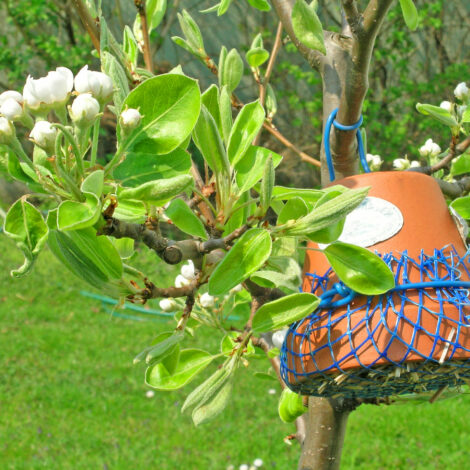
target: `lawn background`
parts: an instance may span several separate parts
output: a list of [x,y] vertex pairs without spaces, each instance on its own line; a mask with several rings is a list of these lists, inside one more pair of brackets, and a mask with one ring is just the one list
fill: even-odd
[[[147,398],[142,367],[132,365],[132,358],[159,333],[172,327],[172,322],[141,322],[113,317],[103,310],[99,301],[80,296],[80,290],[89,288],[63,269],[48,251],[42,253],[32,274],[21,280],[11,279],[8,271],[22,263],[21,254],[10,240],[0,233],[0,469],[61,469],[137,470],[146,469],[225,470],[230,463],[236,467],[260,457],[265,463],[263,468],[296,469],[299,445],[288,446],[282,441],[285,436],[295,431],[294,426],[282,423],[277,416],[279,388],[276,384],[254,378],[248,368],[239,375],[230,407],[216,420],[199,428],[194,427],[189,416],[180,414],[180,407],[191,387],[169,394],[157,392],[153,398]],[[362,406],[350,416],[341,469],[470,469],[470,395],[462,396],[434,404],[408,405],[386,407]],[[192,344],[216,352],[218,339],[204,333]],[[274,387],[278,393],[271,395],[267,391]]]

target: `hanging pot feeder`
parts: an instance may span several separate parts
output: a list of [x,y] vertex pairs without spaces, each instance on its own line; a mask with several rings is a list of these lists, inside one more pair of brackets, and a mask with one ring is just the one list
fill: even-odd
[[[340,240],[367,248],[381,256],[395,275],[396,288],[379,296],[357,295],[339,281],[322,252],[307,251],[302,289],[323,298],[320,307],[308,317],[292,325],[287,334],[281,350],[281,372],[284,380],[292,390],[305,395],[373,398],[407,393],[437,390],[447,385],[456,386],[470,379],[470,269],[465,238],[448,209],[437,183],[432,177],[413,172],[377,172],[348,177],[334,183],[350,188],[371,187],[368,196],[360,206],[348,216]],[[310,243],[309,248],[319,248],[316,244]],[[361,158],[366,170],[365,158]]]

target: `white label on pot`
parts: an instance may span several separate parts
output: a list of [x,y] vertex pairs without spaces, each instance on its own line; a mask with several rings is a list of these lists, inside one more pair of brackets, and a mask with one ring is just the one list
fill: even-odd
[[390,202],[380,198],[374,197],[366,197],[360,205],[346,217],[344,228],[339,240],[340,241],[360,246],[365,248],[376,244],[390,238],[400,231],[404,224],[403,216],[399,208]]

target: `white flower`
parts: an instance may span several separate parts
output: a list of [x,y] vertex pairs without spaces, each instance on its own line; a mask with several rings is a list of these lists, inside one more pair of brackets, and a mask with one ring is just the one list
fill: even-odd
[[457,106],[457,114],[460,120],[461,118],[462,120],[463,115],[467,108],[467,106],[465,105],[461,105]]
[[238,284],[230,290],[230,293],[237,293],[243,290],[243,288],[242,284]]
[[428,139],[423,146],[419,148],[419,152],[422,157],[434,157],[441,153],[441,149],[440,146],[431,139]]
[[71,71],[64,67],[59,67],[54,71],[49,72],[47,76],[38,79],[34,79],[29,75],[23,90],[23,99],[30,108],[37,109],[41,104],[52,105],[62,103],[68,98],[68,94],[72,91],[73,85],[73,75]]
[[12,121],[20,120],[23,115],[23,109],[21,105],[13,98],[9,98],[3,102],[0,106],[0,113]]
[[183,265],[181,268],[181,273],[186,279],[190,280],[194,280],[196,277],[196,275],[193,261],[192,260],[188,260],[188,264]]
[[155,396],[155,392],[152,390],[148,390],[146,393],[146,397],[149,398],[153,398]]
[[419,162],[417,161],[411,161],[410,164],[410,168],[416,168],[421,166]]
[[454,91],[454,93],[455,97],[463,101],[470,97],[470,91],[465,82],[460,82],[457,86]]
[[276,390],[272,388],[268,390],[268,394],[273,395],[274,395],[276,394]]
[[7,144],[11,142],[15,136],[15,129],[13,125],[7,118],[3,117],[0,116],[0,144]]
[[441,108],[448,111],[448,112],[452,112],[452,107],[453,107],[451,102],[447,101],[442,101],[440,104],[440,108]]
[[215,303],[215,298],[208,293],[203,293],[205,294],[202,294],[199,301],[202,307],[206,308],[213,307]]
[[54,148],[56,136],[57,136],[57,129],[53,127],[50,122],[46,121],[37,121],[29,136],[37,145],[41,147],[46,149],[50,149]]
[[166,299],[162,299],[159,303],[160,308],[165,312],[172,312],[176,310],[177,310],[177,304],[175,300],[171,298],[164,298]]
[[273,344],[276,348],[281,349],[282,345],[287,334],[288,330],[287,328],[274,332],[272,336],[272,340]]
[[192,282],[182,275],[178,275],[175,280],[175,287],[179,288],[190,285],[189,284]]
[[253,465],[258,468],[262,466],[263,466],[263,460],[260,458],[258,458],[254,460]]
[[105,101],[109,99],[113,92],[113,83],[110,77],[102,72],[92,71],[88,70],[88,66],[84,66],[75,77],[75,90],[80,93],[92,93],[95,98],[101,101]]
[[18,102],[16,103],[22,104],[24,100],[22,94],[16,91],[12,90],[8,90],[0,94],[0,107],[6,100],[13,99]]
[[369,164],[370,169],[373,171],[379,170],[383,162],[382,157],[381,159],[380,155],[375,155],[367,153],[369,154],[366,155],[366,159]]
[[405,170],[409,168],[410,167],[410,163],[407,159],[403,159],[401,158],[399,159],[395,159],[393,162],[393,167],[398,170]]
[[125,110],[121,113],[120,120],[121,125],[127,130],[131,130],[135,128],[140,124],[142,117],[139,111],[133,108],[130,108]]
[[245,464],[243,464],[239,466],[239,470],[249,470],[249,465]]
[[95,120],[100,110],[99,102],[88,93],[85,94],[82,94],[76,97],[72,104],[70,108],[70,115],[73,121],[80,125],[91,125]]

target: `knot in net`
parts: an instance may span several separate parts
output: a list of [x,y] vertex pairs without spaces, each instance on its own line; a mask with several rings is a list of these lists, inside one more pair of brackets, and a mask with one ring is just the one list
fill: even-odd
[[353,398],[372,398],[437,390],[445,386],[461,385],[470,380],[470,301],[470,273],[466,264],[469,253],[461,257],[451,245],[429,255],[422,252],[418,259],[411,258],[406,251],[397,254],[389,253],[382,257],[395,275],[396,287],[385,294],[378,296],[357,295],[338,280],[330,268],[325,274],[306,273],[311,282],[311,292],[322,299],[319,308],[306,318],[290,326],[281,350],[281,375],[291,389],[302,395]]

